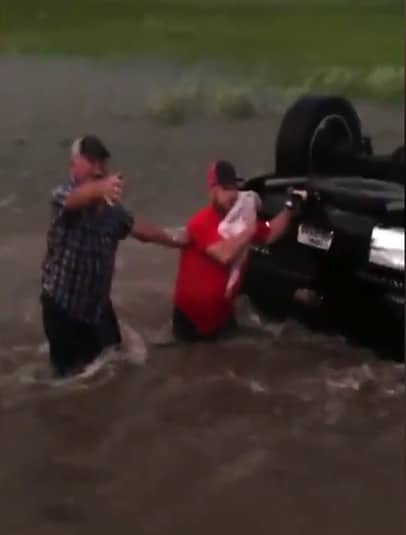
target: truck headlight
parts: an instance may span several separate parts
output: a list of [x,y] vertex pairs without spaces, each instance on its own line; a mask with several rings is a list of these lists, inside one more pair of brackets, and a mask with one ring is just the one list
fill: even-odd
[[371,238],[369,256],[369,261],[374,264],[390,268],[401,271],[404,270],[405,262],[404,256],[405,252],[405,242],[404,229],[398,228],[390,228],[374,227]]

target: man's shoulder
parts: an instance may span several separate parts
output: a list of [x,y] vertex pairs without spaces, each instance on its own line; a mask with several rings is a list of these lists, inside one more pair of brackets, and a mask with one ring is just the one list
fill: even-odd
[[51,202],[58,204],[64,201],[65,200],[67,195],[74,189],[75,185],[71,180],[67,180],[67,181],[61,183],[55,186],[51,191]]

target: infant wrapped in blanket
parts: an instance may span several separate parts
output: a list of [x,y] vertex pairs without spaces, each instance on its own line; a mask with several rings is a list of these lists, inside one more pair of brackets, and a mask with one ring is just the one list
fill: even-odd
[[[257,213],[262,204],[259,195],[253,191],[240,191],[236,202],[232,208],[220,223],[218,229],[219,234],[225,239],[233,237],[239,234],[250,224],[254,223],[257,217]],[[228,282],[226,288],[226,296],[231,297],[235,284],[240,280],[241,270],[247,258],[249,246],[237,257],[232,266]]]

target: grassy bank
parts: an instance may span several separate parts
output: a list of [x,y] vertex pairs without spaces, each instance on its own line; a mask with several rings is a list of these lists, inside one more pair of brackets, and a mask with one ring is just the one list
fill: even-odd
[[248,77],[259,76],[285,86],[298,86],[308,89],[338,90],[351,95],[370,96],[384,100],[401,99],[403,91],[403,13],[401,0],[133,0],[73,0],[62,2],[51,0],[3,0],[0,53],[66,54],[104,58],[127,58],[135,55],[180,59],[187,62],[210,60],[226,63]]

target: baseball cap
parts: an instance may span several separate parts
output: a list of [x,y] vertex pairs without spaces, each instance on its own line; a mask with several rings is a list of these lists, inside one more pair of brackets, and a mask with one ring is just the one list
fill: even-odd
[[229,187],[233,187],[237,188],[242,179],[237,176],[234,166],[230,162],[222,160],[219,160],[212,163],[209,167],[207,173],[207,182],[209,187],[212,187],[216,185],[224,186],[225,188]]
[[73,142],[71,150],[71,154],[73,157],[77,155],[81,155],[90,161],[101,161],[110,158],[110,154],[109,152],[101,140],[95,136],[89,135],[77,139]]

